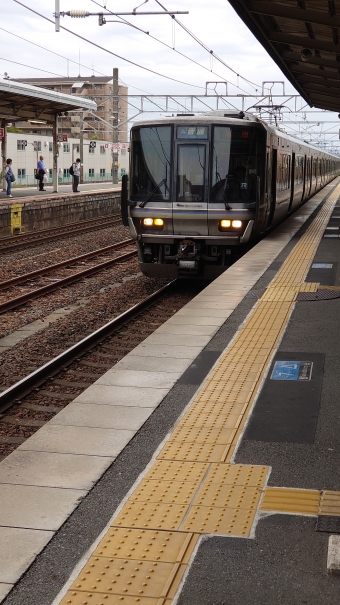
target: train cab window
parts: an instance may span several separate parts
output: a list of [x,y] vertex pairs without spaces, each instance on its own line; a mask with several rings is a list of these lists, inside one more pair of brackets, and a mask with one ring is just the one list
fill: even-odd
[[131,173],[131,199],[138,201],[148,200],[153,201],[170,201],[170,170],[172,130],[171,126],[155,126],[151,127],[142,127],[133,129],[131,135],[132,158]]
[[257,177],[262,175],[265,153],[264,137],[262,132],[253,128],[215,126],[213,136],[212,170],[210,202],[222,202],[227,203],[231,202],[252,203],[256,201],[257,183]]
[[206,149],[204,145],[194,145],[179,145],[178,150],[177,186],[177,201],[182,202],[189,202],[202,201],[204,197],[205,163],[206,165],[205,155]]

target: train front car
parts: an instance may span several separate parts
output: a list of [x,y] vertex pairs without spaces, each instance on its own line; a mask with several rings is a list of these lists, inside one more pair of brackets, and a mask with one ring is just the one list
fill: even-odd
[[153,277],[213,279],[223,272],[231,262],[235,252],[255,234],[260,232],[267,215],[265,204],[260,201],[264,199],[264,183],[266,148],[266,129],[254,117],[230,119],[223,117],[193,117],[185,116],[146,122],[134,126],[131,131],[131,148],[129,190],[122,194],[122,213],[124,222],[129,225],[131,233],[137,242],[141,272],[148,276]]

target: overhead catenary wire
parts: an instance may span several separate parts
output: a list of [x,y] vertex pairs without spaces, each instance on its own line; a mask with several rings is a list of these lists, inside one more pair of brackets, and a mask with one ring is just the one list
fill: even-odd
[[[219,62],[222,64],[238,77],[239,77],[246,82],[254,87],[255,89],[260,88],[260,85],[253,82],[246,78],[242,76],[217,55],[203,42],[194,34],[183,24],[173,15],[169,15],[176,23],[204,49]],[[160,0],[155,0],[158,5],[165,11],[168,13],[167,8],[158,1]]]
[[[198,66],[202,68],[210,73],[215,75],[223,80],[223,82],[226,82],[231,85],[246,93],[246,91],[237,85],[234,84],[219,74],[213,71],[213,69],[205,66],[173,47],[156,37],[151,34],[147,31],[137,28],[126,19],[120,16],[116,13],[110,10],[106,8],[106,9],[111,15],[116,16],[121,19],[121,23],[128,25],[138,30],[146,35],[150,38],[156,41],[172,51],[187,59]],[[93,3],[102,8],[105,7],[95,0],[91,0]]]
[[[179,80],[153,70],[144,66],[137,64],[137,63],[119,55],[100,45],[61,25],[60,28],[67,32],[105,52],[139,68],[149,72],[166,79],[195,88],[204,89],[202,86],[200,86]],[[54,21],[42,14],[28,6],[18,0],[12,0],[16,3],[22,6],[31,12],[39,16],[50,23],[54,24]]]
[[19,65],[31,69],[50,74],[56,76],[61,77],[65,77],[60,74],[46,70],[42,69],[43,68],[28,65],[20,63],[19,62],[4,58],[1,58],[0,56],[0,60],[1,60]]
[[[0,30],[5,32],[26,42],[48,52],[73,63],[79,66],[94,72],[100,75],[107,77],[107,75],[93,68],[83,64],[79,63],[79,62],[58,53],[54,51],[36,43],[10,31],[0,27]],[[120,82],[124,85],[130,88],[133,88],[142,92],[146,94],[151,94],[150,92],[139,88],[125,82],[120,78]],[[39,68],[35,68],[37,69],[42,70]],[[60,76],[63,77],[65,76]]]

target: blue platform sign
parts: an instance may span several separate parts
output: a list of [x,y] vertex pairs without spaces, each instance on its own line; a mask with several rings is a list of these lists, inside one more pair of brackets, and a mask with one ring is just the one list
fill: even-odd
[[273,370],[271,377],[272,380],[298,380],[303,381],[310,380],[311,378],[313,362],[303,361],[276,361]]

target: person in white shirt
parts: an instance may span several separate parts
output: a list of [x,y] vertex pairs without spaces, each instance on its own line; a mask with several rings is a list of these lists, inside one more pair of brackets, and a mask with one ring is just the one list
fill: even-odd
[[79,192],[78,185],[79,185],[80,173],[81,161],[79,157],[78,159],[77,157],[76,162],[73,163],[73,192]]

